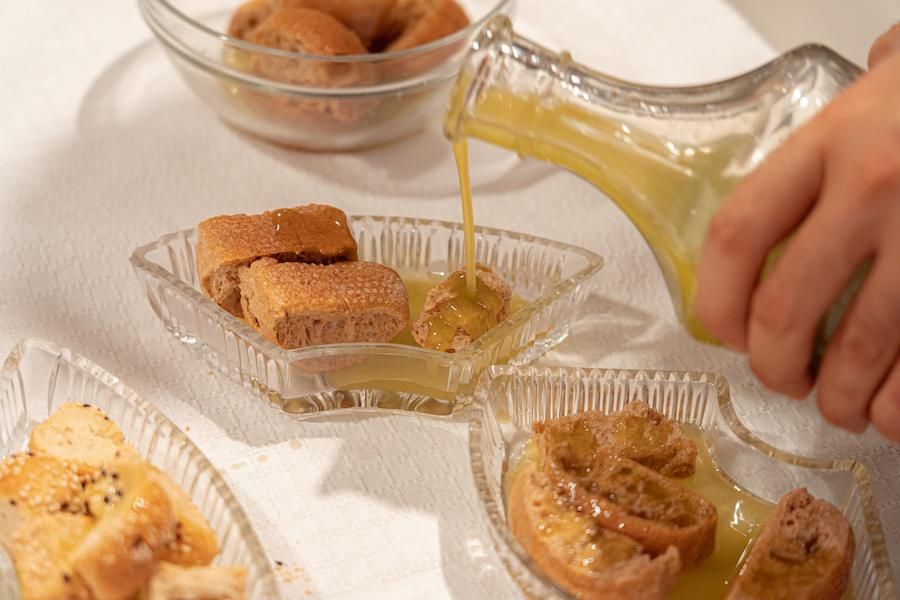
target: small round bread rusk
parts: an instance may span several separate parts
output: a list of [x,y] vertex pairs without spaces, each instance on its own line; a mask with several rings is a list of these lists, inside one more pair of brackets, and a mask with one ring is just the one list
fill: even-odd
[[395,27],[395,17],[397,0],[270,0],[273,10],[278,10],[302,8],[316,10],[328,14],[356,33],[369,52],[376,52],[400,32]]
[[269,0],[251,0],[241,4],[232,16],[227,32],[229,36],[244,40],[264,21],[271,15],[273,11],[272,6]]
[[[370,65],[353,62],[337,62],[328,60],[328,56],[366,54],[366,49],[357,35],[333,17],[325,13],[309,9],[286,9],[275,12],[248,36],[248,42],[291,52],[298,52],[322,56],[322,59],[287,56],[283,57],[259,53],[255,58],[253,69],[260,75],[273,81],[324,88],[339,88],[362,84],[369,80]],[[313,99],[260,92],[251,99],[259,108],[280,119],[293,122],[324,114],[338,121],[345,122],[356,120],[372,108],[365,101],[354,98],[346,99]]]
[[398,51],[423,45],[445,37],[469,25],[470,21],[465,12],[455,0],[399,0],[394,16],[395,26],[399,31],[395,38],[386,46],[385,51]]

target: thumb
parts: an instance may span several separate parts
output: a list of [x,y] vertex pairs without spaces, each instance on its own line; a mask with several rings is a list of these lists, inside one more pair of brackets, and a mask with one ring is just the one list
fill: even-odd
[[900,49],[900,23],[897,23],[875,40],[870,49],[868,60],[869,69],[873,68],[887,57]]

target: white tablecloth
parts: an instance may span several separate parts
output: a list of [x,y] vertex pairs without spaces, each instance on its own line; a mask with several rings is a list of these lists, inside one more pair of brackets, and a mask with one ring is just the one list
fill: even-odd
[[[287,598],[515,598],[517,591],[491,552],[470,484],[464,422],[393,416],[324,418],[298,423],[273,412],[204,364],[162,330],[130,270],[127,258],[134,247],[213,214],[251,211],[308,201],[329,202],[355,213],[395,214],[459,219],[459,207],[448,146],[435,129],[388,148],[340,157],[289,152],[249,139],[218,122],[177,77],[129,1],[0,2],[0,262],[0,350],[4,355],[22,336],[43,336],[96,360],[154,402],[188,432],[226,476],[276,562]],[[718,370],[728,377],[747,425],[776,446],[813,455],[857,458],[870,468],[896,574],[900,576],[900,452],[871,433],[854,438],[824,424],[810,403],[790,403],[760,390],[740,357],[695,343],[678,327],[657,267],[638,234],[607,199],[576,177],[537,163],[514,164],[511,158],[490,154],[495,170],[476,190],[477,221],[585,245],[609,258],[601,286],[569,340],[544,361],[572,365]],[[869,39],[899,11],[888,2],[817,2],[816,18],[798,8],[813,3],[796,2],[773,17],[773,3],[704,0],[676,3],[659,0],[520,2],[520,29],[549,45],[570,48],[577,59],[623,77],[661,83],[689,83],[730,75],[771,58],[776,50],[810,38],[829,42],[861,62]]]

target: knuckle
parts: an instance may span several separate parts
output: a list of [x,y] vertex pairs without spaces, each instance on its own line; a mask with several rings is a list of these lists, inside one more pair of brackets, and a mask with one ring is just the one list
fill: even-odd
[[707,237],[709,245],[716,251],[731,256],[740,255],[747,246],[747,232],[748,220],[741,211],[727,206],[715,214],[710,223]]
[[796,294],[776,279],[777,275],[773,274],[762,283],[754,296],[751,312],[751,330],[756,330],[757,336],[761,333],[771,338],[782,338],[794,332],[798,320],[797,315],[798,300]]
[[896,352],[896,347],[900,338],[900,310],[890,299],[891,294],[880,294],[877,298],[873,295],[871,299],[879,301],[869,303],[852,312],[833,343],[843,362],[856,369],[869,369],[884,364],[885,359],[891,359]]
[[[869,160],[864,161],[859,170],[860,184],[859,189],[861,193],[860,201],[864,204],[877,206],[893,204],[896,199],[895,193],[900,191],[900,152],[893,148],[880,152],[875,151]],[[897,141],[892,141],[892,146],[897,145]]]
[[802,373],[798,374],[792,370],[789,362],[780,360],[776,354],[769,351],[760,351],[755,348],[751,352],[749,358],[750,367],[758,379],[768,388],[777,392],[785,394],[791,397],[798,398],[804,395],[804,380]]
[[842,410],[840,398],[837,398],[826,389],[820,389],[818,393],[817,400],[819,411],[825,421],[835,426],[840,427],[847,425],[849,421],[846,411]]

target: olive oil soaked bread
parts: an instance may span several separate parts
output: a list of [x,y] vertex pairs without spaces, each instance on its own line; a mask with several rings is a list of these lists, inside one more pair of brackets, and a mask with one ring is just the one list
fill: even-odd
[[422,346],[447,352],[457,352],[467,347],[488,330],[506,320],[509,316],[512,297],[512,290],[508,283],[491,269],[482,265],[476,265],[477,294],[474,299],[468,298],[464,270],[455,271],[444,281],[432,288],[427,295],[421,313],[412,325],[412,334],[416,342]]
[[396,272],[379,264],[366,262],[348,262],[329,265],[316,265],[301,263],[279,263],[272,259],[261,259],[240,271],[243,311],[248,322],[269,340],[285,348],[299,348],[312,345],[348,342],[388,342],[407,326],[409,318],[409,304],[405,285]]
[[797,489],[783,496],[753,545],[749,555],[727,595],[727,600],[840,600],[847,588],[854,556],[854,537],[849,522],[839,510],[827,502],[814,498],[804,489]]
[[282,261],[297,261],[321,264],[356,260],[357,246],[343,211],[327,205],[311,204],[254,215],[243,214],[218,216],[202,221],[197,227],[196,258],[197,273],[201,289],[222,308],[238,317],[242,317],[238,269],[264,257],[272,257]]
[[671,546],[654,558],[637,542],[618,532],[601,526],[586,511],[578,511],[556,495],[555,485],[533,464],[529,464],[516,476],[509,494],[508,515],[512,533],[540,568],[559,585],[581,600],[663,600],[668,597],[680,568],[679,552]]
[[666,476],[685,477],[694,473],[697,455],[697,445],[686,435],[679,424],[671,421],[644,402],[636,401],[628,403],[621,411],[606,415],[598,411],[588,411],[534,424],[535,433],[548,440],[576,440],[580,435],[583,450],[588,453],[598,451],[620,454]]
[[[664,423],[664,418],[654,425],[655,417],[640,406],[625,410],[617,416],[642,419],[641,413],[646,413],[645,426],[627,425],[630,436],[619,447],[607,446],[610,421],[586,413],[582,420],[567,418],[534,424],[534,437],[544,471],[570,504],[593,515],[602,526],[614,529],[636,540],[651,554],[663,553],[670,546],[677,547],[683,568],[693,567],[709,556],[714,549],[717,515],[715,506],[699,495],[682,487],[674,480],[630,458],[629,454],[644,458],[648,462],[658,462],[662,469],[677,464],[650,460],[652,453],[644,452],[644,441],[635,442],[635,436],[647,436],[648,441],[658,437],[691,459],[679,461],[679,471],[694,461],[686,440],[666,428],[654,429]],[[658,457],[679,455],[662,448]],[[598,426],[597,432],[591,429],[591,424]]]

